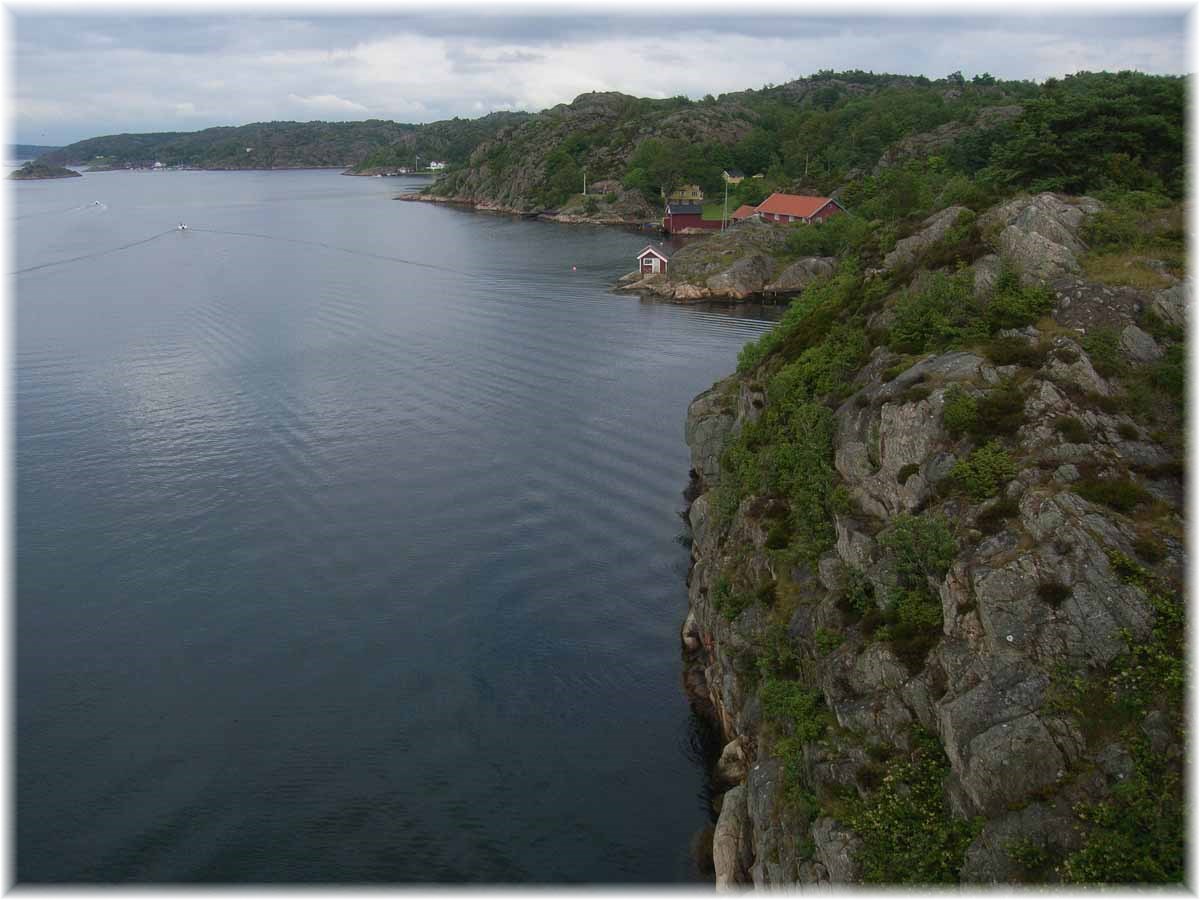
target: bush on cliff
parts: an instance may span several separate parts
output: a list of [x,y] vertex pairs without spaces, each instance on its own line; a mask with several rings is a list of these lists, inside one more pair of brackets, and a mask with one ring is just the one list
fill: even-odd
[[933,884],[957,882],[964,855],[979,828],[977,823],[953,817],[945,802],[944,781],[951,768],[936,738],[922,732],[918,734],[913,751],[889,765],[877,789],[865,799],[853,801],[847,822],[861,838],[862,846],[857,856],[865,882],[880,884]]
[[957,461],[949,474],[967,494],[977,501],[993,497],[1011,480],[1017,475],[1018,467],[1009,454],[998,441],[992,441],[987,444],[974,450],[967,459]]

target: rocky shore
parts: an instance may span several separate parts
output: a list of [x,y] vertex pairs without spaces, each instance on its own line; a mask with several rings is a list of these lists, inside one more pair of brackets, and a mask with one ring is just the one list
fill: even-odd
[[[971,883],[1080,881],[1111,860],[1127,794],[1178,777],[1183,753],[1182,704],[1168,684],[1129,686],[1148,672],[1175,672],[1184,556],[1182,461],[1179,436],[1123,398],[1163,375],[1163,359],[1179,354],[1191,286],[1184,280],[1154,291],[1093,284],[1080,273],[1081,224],[1102,206],[1089,198],[1045,194],[1013,200],[979,217],[996,250],[971,265],[975,294],[987,310],[1003,265],[1053,297],[1050,314],[1032,325],[1004,330],[987,347],[903,356],[877,345],[827,404],[834,500],[813,528],[828,528],[824,551],[809,565],[790,552],[786,534],[799,519],[792,499],[769,492],[738,497],[727,489],[748,432],[758,435],[781,401],[761,365],[720,381],[690,404],[685,431],[691,454],[689,609],[681,631],[686,686],[697,709],[715,720],[725,744],[713,777],[722,790],[711,850],[717,888],[913,880],[956,880]],[[770,266],[770,236],[745,239],[762,247],[735,263],[674,255],[670,279],[629,279],[627,289],[738,293],[783,275]],[[887,268],[912,267],[962,213],[943,210],[888,255]],[[971,429],[1006,433],[1006,450],[972,437]],[[878,331],[896,321],[890,301],[868,323]],[[826,262],[803,261],[806,277],[819,278]],[[735,266],[753,274],[727,289]],[[967,410],[991,420],[964,424]]]
[[628,227],[640,227],[649,223],[657,225],[662,216],[639,194],[625,189],[616,180],[604,180],[589,186],[589,194],[573,196],[567,203],[555,209],[535,209],[527,205],[517,206],[460,195],[442,195],[427,191],[397,196],[398,200],[452,204],[481,211],[519,216],[568,224],[583,224]]

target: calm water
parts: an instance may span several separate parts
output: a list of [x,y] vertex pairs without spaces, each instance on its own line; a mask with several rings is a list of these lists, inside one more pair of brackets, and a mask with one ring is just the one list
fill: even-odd
[[732,369],[739,348],[767,323],[613,295],[606,288],[646,242],[638,234],[519,221],[391,200],[401,181],[312,173],[94,173],[80,179],[12,184],[16,331],[16,875],[20,881],[672,881],[693,878],[687,842],[708,821],[697,734],[680,686],[678,630],[685,608],[686,551],[677,540],[688,461],[681,425],[689,398]]

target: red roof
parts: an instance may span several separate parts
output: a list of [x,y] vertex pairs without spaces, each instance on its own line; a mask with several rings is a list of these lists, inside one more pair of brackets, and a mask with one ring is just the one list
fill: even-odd
[[738,209],[734,211],[731,217],[734,220],[742,220],[752,215],[757,211],[755,207],[747,204],[742,204]]
[[758,212],[792,216],[799,218],[809,218],[830,202],[833,198],[785,194],[777,192],[773,194],[756,207]]

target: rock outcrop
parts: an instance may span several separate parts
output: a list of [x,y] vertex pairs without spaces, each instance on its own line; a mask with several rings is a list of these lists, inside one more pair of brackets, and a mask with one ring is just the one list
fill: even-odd
[[827,257],[804,257],[785,261],[788,229],[784,226],[748,220],[722,232],[693,239],[671,256],[666,276],[652,275],[643,277],[638,273],[630,273],[618,283],[617,289],[652,294],[683,303],[713,300],[739,301],[766,292],[777,294],[798,293],[811,282],[833,275],[834,261]]
[[[1165,349],[1142,323],[1146,309],[1172,324],[1183,321],[1182,291],[1147,293],[1092,284],[1079,277],[1080,223],[1099,206],[1092,200],[1044,194],[1005,204],[981,217],[1001,238],[993,272],[1003,263],[1056,292],[1055,324],[1001,332],[1037,351],[1018,368],[966,350],[927,354],[897,367],[895,354],[878,347],[854,376],[832,415],[832,464],[841,500],[829,512],[829,548],[811,565],[784,551],[776,533],[790,512],[787,496],[729,496],[721,456],[765,410],[760,372],[727,378],[699,396],[689,408],[686,429],[694,476],[689,611],[682,635],[687,687],[725,735],[718,782],[727,787],[713,845],[719,887],[847,883],[864,879],[879,838],[859,833],[854,809],[924,759],[920,734],[931,736],[946,761],[939,791],[948,825],[965,829],[953,870],[965,882],[1060,880],[1063,861],[1087,841],[1078,810],[1112,797],[1115,787],[1134,776],[1135,732],[1165,760],[1182,758],[1178,711],[1153,707],[1138,730],[1117,731],[1101,698],[1086,700],[1092,681],[1156,637],[1163,613],[1152,584],[1182,584],[1182,493],[1179,448],[1117,403],[1123,385],[1084,350],[1093,329],[1116,328],[1123,371],[1144,371],[1164,359]],[[937,626],[922,643],[904,642],[894,622],[912,564],[897,534],[915,520],[944,522],[953,550],[936,573],[923,575]],[[1002,476],[986,496],[961,487],[962,471],[985,443],[948,422],[948,404],[961,406],[1005,401],[1012,415]],[[788,744],[771,728],[761,679],[779,665],[790,667],[790,685],[815,693],[830,722]],[[735,597],[739,584],[769,586]]]

